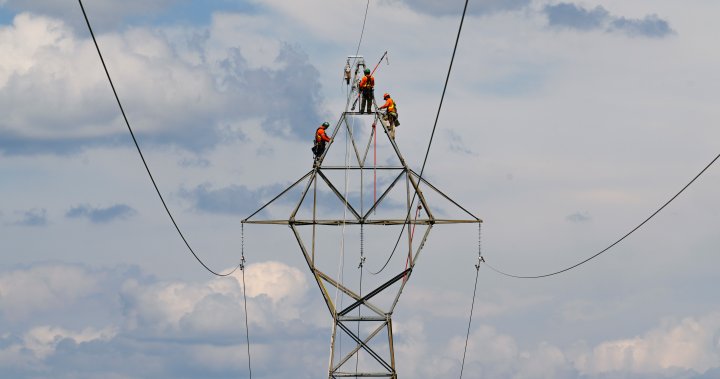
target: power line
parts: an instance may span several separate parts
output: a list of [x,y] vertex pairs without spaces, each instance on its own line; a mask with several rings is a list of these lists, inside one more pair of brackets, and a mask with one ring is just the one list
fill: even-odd
[[702,170],[679,191],[654,212],[643,221],[617,240],[602,250],[586,259],[564,269],[550,273],[541,275],[528,276],[516,275],[507,273],[495,268],[489,264],[485,263],[490,269],[502,275],[514,278],[523,279],[534,279],[547,277],[566,272],[588,262],[593,259],[608,251],[639,229],[679,196],[720,158],[720,154],[714,157]]
[[367,0],[366,7],[364,15],[362,28],[355,55],[356,57],[359,52],[359,51],[363,37],[366,23],[369,6],[370,0]]
[[[469,0],[466,0],[460,22],[448,70],[443,89],[437,112],[430,138],[419,176],[418,187],[422,181],[423,175],[429,155],[430,150],[437,126],[447,88],[456,53]],[[377,271],[371,273],[374,275],[378,274],[385,269],[396,251],[405,228],[410,219],[412,207],[410,207],[406,216],[406,221],[403,225],[395,245],[392,251],[383,266]],[[414,191],[413,197],[410,204],[413,204],[417,195],[417,191]]]
[[149,168],[132,129],[110,75],[89,20],[83,5],[82,0],[78,0],[89,31],[94,43],[103,67],[124,120],[147,173],[160,200],[163,206],[171,220],[176,230],[188,249],[199,263],[208,271],[214,275],[223,277],[228,276],[235,272],[240,267],[242,263],[237,265],[230,272],[222,274],[215,271],[208,267],[199,257],[191,247],[181,231],[163,197]]

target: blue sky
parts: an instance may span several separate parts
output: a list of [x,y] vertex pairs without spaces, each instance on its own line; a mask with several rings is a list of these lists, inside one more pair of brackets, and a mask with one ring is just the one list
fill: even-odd
[[[541,274],[567,267],[603,249],[647,217],[697,174],[720,150],[718,94],[720,55],[716,48],[718,4],[706,1],[620,0],[564,2],[539,0],[471,1],[426,173],[428,179],[483,219],[482,250],[489,264],[520,276]],[[240,277],[212,278],[187,252],[160,204],[125,127],[76,3],[45,0],[0,0],[0,222],[0,378],[235,378],[248,376]],[[366,1],[134,1],[87,0],[86,6],[121,99],[161,191],[195,251],[218,272],[238,263],[241,245],[240,220],[311,169],[311,134],[323,120],[334,125],[346,103],[341,77],[346,56],[355,53]],[[511,280],[482,267],[464,376],[489,378],[720,378],[720,305],[717,290],[720,237],[718,233],[720,171],[713,166],[693,186],[644,227],[600,258],[562,275],[542,280]],[[247,226],[244,234],[253,378],[308,378],[326,375],[331,321],[291,232],[282,227]],[[463,1],[371,1],[360,53],[373,63],[387,50],[390,64],[382,63],[376,75],[378,91],[394,94],[400,114],[397,143],[412,168],[420,169],[442,89]],[[477,255],[477,229],[468,227],[435,227],[394,317],[398,370],[402,377],[433,378],[459,375]],[[368,244],[367,266],[372,269],[381,266],[395,237],[380,232]],[[349,282],[357,279],[356,240],[350,239],[343,272]],[[323,245],[336,252],[341,236],[337,228],[324,231]]]

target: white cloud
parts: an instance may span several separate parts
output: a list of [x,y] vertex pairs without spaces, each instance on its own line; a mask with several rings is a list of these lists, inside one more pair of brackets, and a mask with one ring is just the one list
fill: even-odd
[[[245,278],[247,285],[248,296],[256,297],[262,295],[268,296],[275,303],[285,299],[298,298],[304,296],[309,287],[306,278],[308,274],[302,272],[298,269],[279,262],[261,262],[247,267]],[[234,274],[235,279],[241,280],[240,274]]]
[[7,318],[17,320],[35,312],[50,310],[70,305],[81,298],[98,292],[98,279],[94,274],[86,272],[82,267],[62,264],[44,264],[21,270],[0,273],[0,311]]
[[[265,128],[288,137],[296,137],[305,121],[314,120],[321,101],[316,71],[302,52],[278,40],[265,44],[261,54],[253,48],[254,44],[241,45],[224,35],[224,17],[217,17],[217,23],[204,28],[172,29],[132,28],[123,32],[97,35],[103,55],[131,124],[144,142],[174,143],[195,150],[214,146],[220,142],[235,139],[229,129],[243,120],[260,117]],[[0,59],[0,109],[7,116],[0,125],[0,131],[4,136],[0,149],[12,153],[63,152],[100,144],[115,144],[118,137],[127,133],[92,42],[87,36],[79,37],[63,21],[22,12],[15,17],[12,25],[0,27],[0,48],[6,52]],[[273,57],[271,66],[251,67],[246,57],[255,54]],[[306,77],[303,81],[293,80],[300,76]]]
[[[39,370],[57,372],[59,377],[72,372],[87,378],[102,373],[110,377],[131,377],[144,370],[162,378],[170,373],[158,365],[230,375],[245,372],[247,365],[242,294],[239,277],[213,279],[203,282],[168,281],[160,282],[126,271],[126,282],[121,291],[124,307],[121,320],[110,320],[86,307],[66,307],[58,301],[45,301],[43,310],[68,312],[71,320],[75,314],[91,312],[93,323],[102,327],[74,326],[33,322],[0,336],[0,373],[14,372],[13,377],[26,378]],[[488,378],[601,378],[611,374],[620,377],[651,375],[668,378],[691,377],[720,368],[720,313],[715,312],[676,321],[669,320],[640,337],[603,341],[590,346],[577,339],[565,345],[549,341],[530,344],[487,323],[492,315],[479,316],[470,334],[464,375]],[[312,319],[324,306],[321,301],[307,301],[318,294],[309,294],[308,277],[299,270],[279,262],[263,262],[246,266],[252,363],[261,376],[295,375],[300,378],[313,377],[323,373],[329,346],[329,323]],[[403,375],[421,378],[450,377],[458,375],[465,341],[464,328],[435,328],[446,323],[448,315],[440,313],[428,317],[419,314],[408,320],[396,319],[394,325],[397,367]],[[0,281],[5,289],[9,285],[28,286],[28,279],[39,275],[55,277],[52,288],[61,293],[82,294],[87,286],[104,295],[113,288],[112,281],[95,277],[110,272],[57,264],[50,270],[46,266],[6,272]],[[90,353],[100,366],[78,367],[77,363],[90,359]],[[443,306],[464,302],[461,297],[454,297]],[[113,303],[113,296],[102,295],[107,305]],[[26,308],[25,312],[39,312],[39,308]],[[134,364],[117,364],[118,359]],[[155,357],[148,360],[137,355]]]
[[107,341],[113,338],[117,335],[117,330],[113,327],[97,330],[93,328],[88,328],[78,331],[67,330],[63,328],[47,326],[39,326],[31,329],[23,336],[23,348],[30,350],[38,359],[43,359],[54,353],[57,346],[62,340],[70,340],[77,344],[98,340],[103,341]]
[[668,321],[658,328],[654,329],[639,337],[605,342],[595,347],[592,352],[578,359],[576,366],[582,373],[599,373],[615,371],[626,371],[642,373],[657,373],[669,369],[678,368],[692,370],[702,373],[710,369],[720,367],[720,313],[713,313],[696,318],[689,317],[679,321]]

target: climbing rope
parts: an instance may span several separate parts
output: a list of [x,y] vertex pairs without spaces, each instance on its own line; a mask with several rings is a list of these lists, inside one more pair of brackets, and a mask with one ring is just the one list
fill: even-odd
[[475,263],[476,274],[473,295],[470,312],[465,343],[462,360],[460,374],[460,379],[462,379],[467,350],[472,320],[476,295],[479,274],[480,264],[485,262],[481,252],[481,223],[478,223],[478,260],[476,264]]

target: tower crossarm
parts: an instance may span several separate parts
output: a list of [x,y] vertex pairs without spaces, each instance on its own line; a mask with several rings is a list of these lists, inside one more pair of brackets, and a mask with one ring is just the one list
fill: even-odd
[[416,225],[432,225],[455,224],[467,224],[482,223],[482,219],[388,219],[358,220],[349,219],[345,220],[337,219],[314,220],[308,219],[282,220],[276,219],[274,220],[251,220],[243,221],[243,223],[252,224],[283,225],[293,225],[297,226],[316,225],[332,226],[355,225],[401,225],[405,224]]

